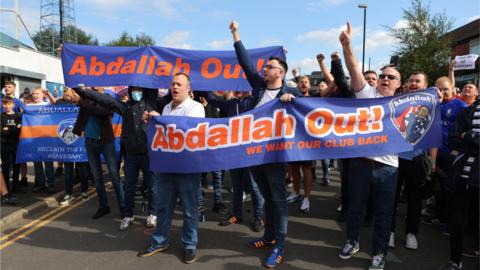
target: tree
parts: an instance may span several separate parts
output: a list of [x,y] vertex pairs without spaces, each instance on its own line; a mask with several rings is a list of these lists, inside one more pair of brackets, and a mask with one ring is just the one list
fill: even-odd
[[398,28],[388,27],[391,34],[400,41],[394,53],[400,57],[398,67],[403,79],[416,71],[424,71],[429,77],[429,84],[432,85],[435,79],[441,76],[446,76],[448,73],[448,64],[451,48],[451,39],[446,35],[453,25],[453,19],[447,17],[446,12],[430,15],[429,4],[424,5],[422,0],[412,0],[410,9],[403,9],[403,18],[407,23],[406,27]]
[[152,37],[149,36],[143,33],[137,34],[135,38],[129,35],[127,31],[123,31],[120,37],[105,44],[105,45],[110,46],[125,46],[130,47],[154,45],[156,43],[155,42]]
[[[33,40],[39,50],[45,52],[55,54],[55,49],[59,47],[61,41],[60,36],[59,30],[55,28],[49,28],[44,30],[36,32],[33,36]],[[67,25],[64,30],[64,33],[69,33],[64,37],[69,37],[64,41],[78,44],[89,45],[99,45],[98,40],[92,35],[87,33],[81,29],[76,27],[72,25]],[[72,39],[75,33],[76,35],[76,41]]]

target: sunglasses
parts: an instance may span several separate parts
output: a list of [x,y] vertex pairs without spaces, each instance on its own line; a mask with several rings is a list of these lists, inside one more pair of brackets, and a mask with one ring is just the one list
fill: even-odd
[[265,68],[266,69],[272,69],[277,68],[281,70],[284,70],[280,67],[271,65],[270,66],[269,64],[264,66]]
[[381,74],[380,73],[379,78],[382,79],[388,78],[388,80],[397,80],[397,77],[395,75],[385,74]]

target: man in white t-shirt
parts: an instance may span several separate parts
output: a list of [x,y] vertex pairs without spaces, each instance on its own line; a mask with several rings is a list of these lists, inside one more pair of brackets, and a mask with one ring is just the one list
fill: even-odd
[[[350,180],[348,189],[349,207],[347,215],[347,242],[340,252],[339,257],[343,259],[350,259],[359,249],[359,234],[370,192],[374,201],[374,226],[372,250],[372,261],[369,269],[375,270],[384,269],[388,245],[394,200],[397,186],[398,168],[398,155],[383,155],[352,159],[349,168]],[[379,98],[387,96],[393,96],[396,90],[401,84],[401,75],[394,67],[386,67],[383,71],[375,88],[367,84],[354,56],[351,43],[352,37],[350,24],[347,22],[347,30],[342,32],[339,37],[343,50],[346,65],[351,77],[351,85],[357,98]]]
[[[200,186],[200,173],[194,173],[183,174],[161,173],[153,173],[154,188],[156,188],[158,197],[154,201],[158,201],[157,224],[156,230],[152,235],[152,242],[147,248],[138,254],[139,257],[146,257],[167,249],[169,245],[169,237],[173,214],[178,198],[180,199],[183,210],[183,219],[182,240],[184,247],[183,261],[188,264],[193,263],[197,257],[197,245],[198,239],[197,235],[198,225],[198,194]],[[190,91],[190,79],[188,75],[184,73],[176,73],[172,79],[170,91],[173,100],[165,106],[161,115],[175,116],[184,116],[204,118],[205,114],[203,105],[191,99],[189,95]],[[159,116],[160,114],[154,111],[144,113],[144,119],[153,116]]]

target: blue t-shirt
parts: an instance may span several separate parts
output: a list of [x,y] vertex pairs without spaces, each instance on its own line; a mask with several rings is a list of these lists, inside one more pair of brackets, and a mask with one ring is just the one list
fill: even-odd
[[[16,98],[12,99],[14,100],[14,107],[13,109],[16,113],[20,113],[24,106],[24,104],[20,99]],[[2,105],[1,109],[1,113],[4,113],[5,111]],[[0,104],[2,104],[2,97],[0,97]]]
[[89,117],[88,121],[85,127],[84,134],[86,138],[90,138],[99,139],[100,137],[101,128],[102,122],[101,118],[94,116],[89,116]]
[[449,131],[453,125],[455,121],[456,115],[465,108],[467,107],[466,103],[456,98],[454,98],[449,101],[443,102],[440,105],[441,118],[442,134],[442,145],[439,151],[441,152],[448,153],[452,152],[448,146],[448,137]]

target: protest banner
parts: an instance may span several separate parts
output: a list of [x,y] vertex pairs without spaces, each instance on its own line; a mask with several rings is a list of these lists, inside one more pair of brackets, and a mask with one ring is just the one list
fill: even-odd
[[343,158],[377,156],[408,151],[415,149],[426,149],[441,145],[440,116],[436,106],[438,102],[435,90],[431,89],[406,95],[371,99],[298,98],[291,103],[283,103],[277,100],[272,101],[244,114],[229,118],[208,119],[172,116],[159,116],[149,122],[147,128],[150,156],[150,168],[157,172],[180,173],[194,173],[253,166],[267,163],[332,158]]

